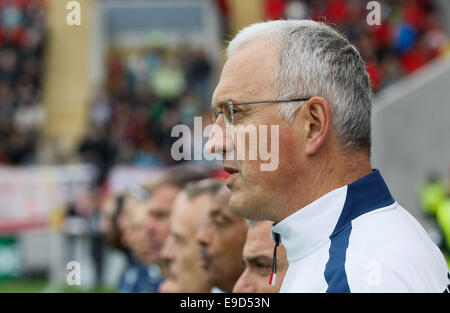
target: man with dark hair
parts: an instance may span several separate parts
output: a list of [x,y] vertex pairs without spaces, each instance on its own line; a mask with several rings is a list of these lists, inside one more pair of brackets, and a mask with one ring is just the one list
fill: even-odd
[[209,279],[214,286],[225,292],[231,292],[234,285],[244,269],[242,262],[242,251],[245,241],[247,230],[247,226],[244,219],[232,214],[228,206],[231,193],[224,184],[215,196],[212,204],[208,210],[206,219],[202,222],[200,227],[197,232],[196,237],[199,245],[201,257],[200,261],[202,266],[208,273]]
[[[272,273],[273,247],[270,231],[272,225],[272,221],[249,221],[249,226],[243,251],[243,261],[245,268],[242,274],[237,281],[233,288],[233,293],[278,293],[279,291],[288,267],[288,262],[286,256],[286,251],[284,247],[281,243],[277,250],[276,260],[277,266],[276,273]],[[276,275],[274,279],[273,275]]]

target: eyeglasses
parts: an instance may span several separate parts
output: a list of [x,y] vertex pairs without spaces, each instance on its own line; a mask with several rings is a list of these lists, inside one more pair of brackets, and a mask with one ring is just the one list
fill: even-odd
[[226,125],[232,125],[234,122],[234,107],[240,105],[254,104],[269,103],[296,102],[294,101],[306,101],[310,99],[312,97],[306,97],[302,98],[299,98],[283,100],[270,100],[258,101],[244,102],[234,103],[234,102],[230,100],[226,102],[223,106],[223,111],[218,111],[218,110],[214,108],[212,112],[212,120],[214,124],[218,118],[220,114],[223,114]]

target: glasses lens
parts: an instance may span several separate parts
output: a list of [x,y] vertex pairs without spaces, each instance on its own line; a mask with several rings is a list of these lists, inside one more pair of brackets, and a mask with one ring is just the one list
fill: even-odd
[[232,102],[228,102],[225,106],[224,104],[223,111],[224,117],[227,124],[227,125],[231,125],[233,122],[233,104]]

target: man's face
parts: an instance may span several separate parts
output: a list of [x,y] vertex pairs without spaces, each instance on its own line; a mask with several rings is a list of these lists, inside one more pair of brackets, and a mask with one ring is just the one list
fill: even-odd
[[130,247],[133,254],[141,263],[149,265],[154,263],[155,261],[152,254],[150,253],[150,249],[146,239],[147,239],[146,228],[148,221],[148,216],[145,205],[143,203],[139,203],[134,209],[130,219]]
[[269,280],[272,269],[272,265],[274,242],[271,238],[271,227],[272,223],[269,221],[263,221],[249,228],[246,241],[243,252],[243,257],[245,265],[245,269],[233,288],[233,292],[238,293],[278,293],[287,270],[288,266],[286,251],[281,243],[277,249],[277,277],[275,286],[269,286]]
[[170,220],[171,208],[174,200],[179,192],[179,189],[173,186],[168,185],[164,185],[154,190],[154,191],[147,205],[148,218],[147,223],[147,237],[146,241],[149,248],[149,256],[156,262],[159,258],[161,249],[170,231]]
[[215,197],[206,219],[201,225],[197,233],[197,239],[200,246],[200,250],[201,258],[200,263],[203,268],[207,270],[211,281],[214,285],[226,292],[230,292],[243,270],[242,259],[242,251],[245,241],[247,226],[244,220],[232,214],[228,206],[231,192],[224,186]]
[[[273,207],[280,205],[283,197],[279,197],[295,189],[292,183],[298,172],[298,165],[301,161],[295,156],[300,142],[294,135],[294,129],[280,115],[277,103],[264,103],[235,106],[234,126],[254,127],[258,129],[258,140],[250,142],[247,133],[245,143],[245,160],[228,160],[224,157],[223,165],[225,170],[231,174],[226,183],[232,192],[230,203],[231,209],[236,215],[254,220],[261,220],[274,219]],[[275,83],[275,68],[277,64],[278,47],[269,41],[259,39],[245,45],[230,57],[225,64],[220,79],[213,96],[212,104],[218,111],[222,111],[223,104],[229,100],[240,102],[277,99],[277,94],[274,87]],[[227,135],[223,113],[218,118],[211,133],[207,146],[208,152],[223,154],[236,154],[236,137]],[[266,139],[268,150],[272,145],[272,139],[278,148],[277,157],[279,161],[277,169],[273,171],[261,171],[261,165],[269,162],[262,160],[258,152],[256,160],[249,160],[249,149],[259,151],[262,138],[260,133],[262,125],[267,125],[267,134]],[[276,124],[279,128],[279,139],[277,145],[276,138],[271,138],[271,130]],[[213,132],[216,128],[221,128],[222,138]]]
[[105,199],[105,201],[101,208],[100,229],[103,235],[107,239],[110,243],[113,239],[113,226],[112,221],[115,208],[115,197],[111,195]]
[[199,226],[201,222],[206,216],[208,208],[211,204],[213,197],[209,194],[202,194],[194,198],[189,201],[184,191],[176,198],[171,219],[171,234],[166,243],[171,246],[169,250],[165,244],[164,249],[163,257],[169,259],[169,277],[173,274],[172,270],[176,269],[177,282],[181,292],[209,292],[211,288],[210,282],[208,281],[207,272],[199,265],[200,255],[195,237]]
[[136,208],[140,203],[137,199],[131,196],[126,196],[124,200],[124,205],[123,210],[121,214],[118,219],[118,223],[120,230],[123,235],[122,238],[122,244],[129,248],[133,245],[134,235],[131,226],[133,218]]

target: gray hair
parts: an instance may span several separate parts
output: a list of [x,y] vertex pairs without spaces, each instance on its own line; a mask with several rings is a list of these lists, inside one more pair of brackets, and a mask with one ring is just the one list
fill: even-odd
[[[229,44],[227,50],[227,58],[245,44],[260,38],[272,40],[280,46],[275,75],[275,88],[280,99],[285,99],[309,96],[321,96],[329,102],[332,110],[332,118],[337,134],[344,148],[349,151],[363,149],[367,149],[370,154],[371,138],[371,118],[372,94],[369,76],[365,68],[365,64],[356,48],[345,38],[335,30],[326,24],[309,20],[278,20],[253,24],[241,30]],[[279,103],[280,114],[291,124],[294,119],[294,114],[304,102]]]

